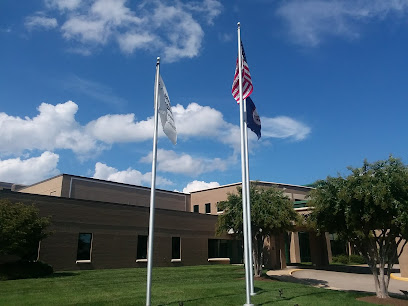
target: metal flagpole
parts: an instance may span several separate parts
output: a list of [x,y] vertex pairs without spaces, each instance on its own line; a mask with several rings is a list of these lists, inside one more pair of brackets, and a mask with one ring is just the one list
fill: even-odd
[[155,196],[156,170],[157,148],[158,121],[158,109],[159,89],[160,67],[160,58],[158,56],[156,66],[155,89],[154,114],[154,132],[153,141],[152,164],[152,176],[151,185],[150,208],[149,228],[148,241],[148,249],[147,272],[147,283],[146,302],[146,306],[151,306],[151,291],[152,275],[153,253],[154,230]]
[[251,304],[250,286],[250,272],[248,250],[248,241],[249,243],[248,234],[247,214],[246,195],[246,191],[245,184],[246,180],[245,169],[245,148],[244,141],[245,143],[244,134],[244,107],[243,103],[242,80],[242,52],[241,48],[240,25],[239,21],[237,25],[238,39],[238,62],[239,86],[240,108],[240,118],[241,140],[241,159],[242,181],[242,189],[243,211],[243,223],[244,245],[245,276],[246,282],[246,304],[243,304],[248,306],[254,304]]
[[245,151],[245,162],[246,178],[245,185],[247,192],[246,191],[247,220],[248,228],[247,226],[248,234],[248,238],[249,242],[247,251],[248,251],[250,274],[249,281],[250,279],[250,293],[252,296],[256,295],[254,289],[253,254],[252,242],[251,213],[250,189],[249,163],[248,144],[248,137],[247,120],[248,116],[246,104],[246,99],[244,99],[244,108],[245,116],[244,114],[245,121],[244,125]]

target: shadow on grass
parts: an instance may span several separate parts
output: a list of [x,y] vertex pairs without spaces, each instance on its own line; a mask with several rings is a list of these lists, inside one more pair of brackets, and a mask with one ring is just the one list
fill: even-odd
[[307,285],[309,285],[321,288],[328,288],[328,282],[324,280],[317,279],[303,278],[297,278],[293,276],[289,275],[276,275],[272,276],[268,276],[272,279],[273,279],[284,282],[289,282],[302,284]]
[[54,272],[54,273],[43,278],[56,278],[69,277],[76,276],[80,273],[74,272]]
[[[310,269],[327,271],[340,272],[346,273],[361,274],[373,274],[368,266],[360,266],[340,265],[341,264],[332,265],[321,267],[315,267],[310,265],[302,264],[297,264],[292,267],[295,268]],[[394,268],[392,270],[391,268],[391,273],[397,273],[401,270]],[[387,269],[385,269],[386,273]]]

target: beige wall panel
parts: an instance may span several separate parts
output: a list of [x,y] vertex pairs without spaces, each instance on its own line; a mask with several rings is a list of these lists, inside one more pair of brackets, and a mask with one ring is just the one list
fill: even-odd
[[[402,277],[407,278],[408,278],[408,245],[405,245],[405,246],[401,255],[399,258],[400,272]],[[402,246],[404,242],[405,241],[402,241],[399,248],[399,253],[400,251]]]
[[18,190],[18,192],[25,193],[37,194],[44,195],[61,196],[61,188],[62,184],[63,176],[61,175],[39,183]]

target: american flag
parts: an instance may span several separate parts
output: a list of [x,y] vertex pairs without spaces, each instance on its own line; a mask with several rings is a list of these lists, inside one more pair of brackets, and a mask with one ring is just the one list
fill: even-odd
[[[244,50],[243,45],[241,40],[242,60],[242,83],[243,95],[243,99],[246,99],[253,91],[253,87],[251,77]],[[236,69],[232,86],[232,94],[235,100],[236,100],[238,104],[240,99],[239,90],[239,62],[237,57]]]

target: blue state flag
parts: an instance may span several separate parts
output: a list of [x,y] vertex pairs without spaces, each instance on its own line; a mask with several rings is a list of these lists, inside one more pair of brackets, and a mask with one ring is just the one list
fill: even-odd
[[257,135],[258,139],[261,138],[261,121],[256,109],[255,105],[250,97],[246,97],[246,104],[247,122],[247,126]]

